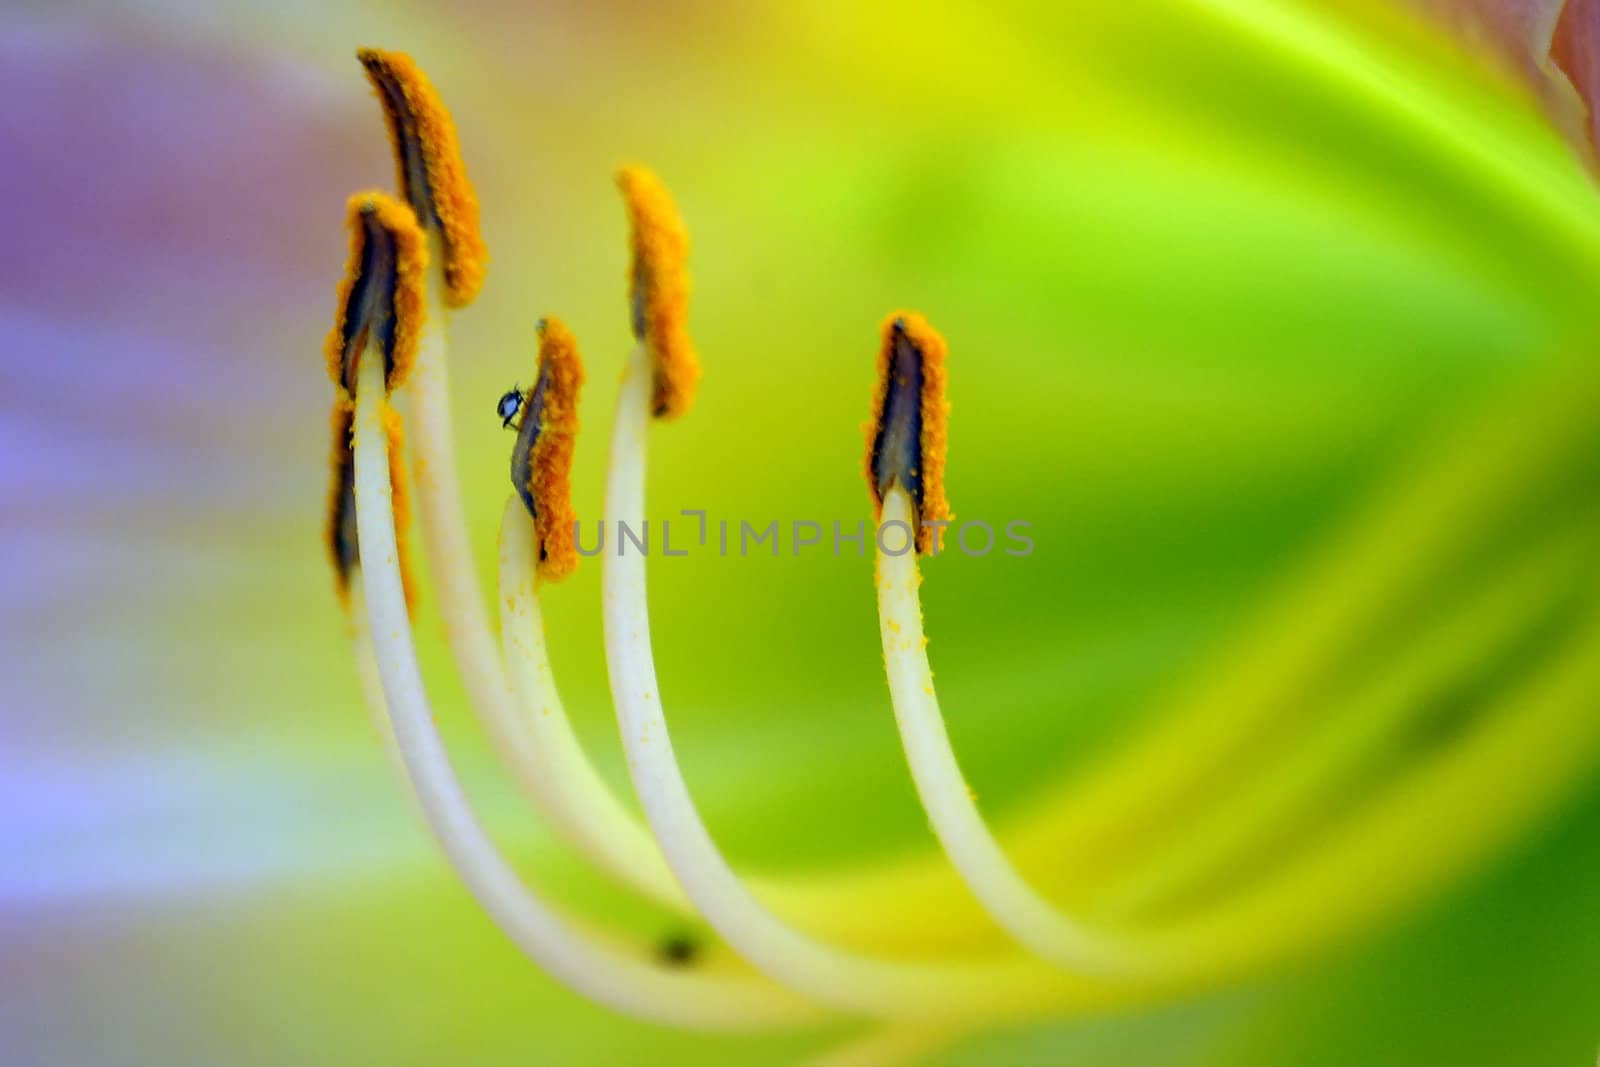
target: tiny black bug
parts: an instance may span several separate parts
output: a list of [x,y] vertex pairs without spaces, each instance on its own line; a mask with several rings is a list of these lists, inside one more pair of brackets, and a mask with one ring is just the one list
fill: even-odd
[[523,394],[519,386],[514,386],[512,390],[506,392],[499,400],[497,404],[497,413],[502,419],[503,428],[509,428],[511,420],[515,417],[521,409],[523,401]]

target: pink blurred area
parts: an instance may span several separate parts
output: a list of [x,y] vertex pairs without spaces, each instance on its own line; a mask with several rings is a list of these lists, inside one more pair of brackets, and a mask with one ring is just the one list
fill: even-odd
[[1422,10],[1439,17],[1474,44],[1485,40],[1496,44],[1515,62],[1558,114],[1558,119],[1591,154],[1600,142],[1600,111],[1595,105],[1600,99],[1600,0],[1408,0]]
[[1590,135],[1595,145],[1600,148],[1600,0],[1568,0],[1557,23],[1552,48],[1552,57],[1589,104]]

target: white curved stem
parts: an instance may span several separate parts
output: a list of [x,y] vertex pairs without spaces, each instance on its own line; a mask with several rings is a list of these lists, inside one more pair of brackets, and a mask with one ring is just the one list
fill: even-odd
[[[1194,925],[1127,940],[1087,926],[1056,909],[1025,882],[983,820],[949,742],[928,663],[919,593],[920,578],[914,553],[892,556],[879,548],[877,574],[882,643],[898,726],[918,793],[944,849],[990,915],[1031,951],[1068,968],[1102,967],[1112,973],[1149,972],[1158,964],[1152,949],[1176,965],[1178,945],[1194,944],[1192,931],[1215,923],[1215,915],[1197,916]],[[1406,705],[1427,706],[1416,694],[1445,677],[1456,676],[1528,627],[1561,581],[1571,582],[1592,533],[1584,524],[1537,545],[1505,575],[1495,575],[1440,633],[1428,635],[1409,671],[1382,680],[1389,690],[1357,693],[1348,712],[1245,790],[1243,811],[1220,806],[1193,835],[1155,858],[1149,882],[1136,883],[1133,892],[1157,894],[1165,884],[1220,865],[1207,849],[1245,861],[1251,837],[1287,824],[1348,777],[1348,767],[1387,730],[1404,729]],[[897,487],[884,496],[883,521],[911,524],[914,514],[910,498]]]
[[[671,863],[715,927],[759,966],[836,1002],[864,1003],[886,1015],[952,1022],[1066,1012],[1142,1001],[1209,985],[1365,925],[1482,860],[1584,778],[1600,747],[1600,716],[1593,714],[1593,694],[1600,685],[1600,644],[1592,622],[1583,639],[1519,692],[1482,730],[1397,786],[1393,799],[1357,815],[1297,860],[1215,910],[1162,933],[1160,941],[1183,965],[1163,979],[1114,986],[1077,980],[1029,962],[916,966],[853,958],[795,935],[751,900],[709,839],[675,766],[659,705],[654,707],[642,562],[607,573],[607,648],[614,690],[629,694],[618,703],[635,780]],[[674,978],[575,930],[526,892],[474,819],[432,726],[412,650],[395,558],[384,436],[376,425],[375,375],[366,375],[358,421],[358,517],[370,570],[363,573],[387,698],[394,703],[395,737],[431,826],[485,907],[529,954],[569,984],[611,1006],[664,1021],[677,1012],[711,1026],[741,1026],[798,1015],[805,1008],[777,1004],[741,985],[715,1000],[652,984]],[[608,503],[610,516],[643,514],[643,436],[649,419],[642,359],[635,357],[626,380]],[[1486,781],[1498,783],[1496,804],[1467,821],[1455,816],[1473,803]],[[1371,882],[1374,855],[1387,877]]]
[[346,606],[351,641],[356,663],[359,686],[370,724],[384,752],[385,760],[402,791],[426,823],[390,718],[377,659],[373,651],[370,625],[364,590],[364,578],[359,563],[352,570]]
[[[669,882],[686,910],[692,910],[644,820],[627,807],[584,755],[558,693],[547,652],[535,568],[535,525],[515,495],[508,500],[501,524],[499,587],[501,634],[507,674],[517,698],[526,710],[530,739],[528,766],[549,798],[545,813],[569,841],[583,840],[585,855],[605,858],[601,865],[610,870],[621,864],[651,865],[639,873],[653,882]],[[953,877],[935,883],[915,909],[903,907],[894,913],[895,923],[866,921],[857,913],[885,894],[871,878],[855,875],[806,881],[747,878],[752,893],[782,914],[795,918],[817,936],[835,936],[866,947],[937,946],[940,938],[961,943],[961,927],[985,929],[984,917],[961,896],[946,902],[961,886]],[[904,892],[916,893],[918,881],[903,878]]]
[[415,656],[398,564],[386,437],[382,422],[383,385],[381,356],[371,349],[361,357],[355,423],[356,507],[362,563],[361,578],[367,610],[366,627],[356,621],[358,655],[374,655],[396,747],[432,833],[479,904],[525,953],[556,978],[581,993],[616,1010],[650,1021],[706,1029],[758,1029],[815,1021],[820,1013],[814,1005],[754,978],[666,969],[582,930],[528,890],[479,823],[437,733]]
[[[434,271],[427,284],[428,305],[420,336],[417,362],[408,389],[412,403],[409,429],[413,450],[419,521],[438,609],[469,700],[496,752],[535,807],[565,840],[600,868],[650,898],[683,914],[690,907],[655,849],[613,823],[606,826],[608,836],[591,832],[573,814],[592,805],[604,817],[607,789],[568,730],[564,742],[559,728],[528,723],[529,712],[516,700],[502,664],[483,600],[465,519],[454,448],[447,361],[446,310],[439,297],[441,282]],[[555,744],[560,751],[541,752],[544,744]]]
[[[945,852],[989,914],[1028,950],[1056,965],[1075,972],[1115,976],[1143,973],[1157,965],[1147,950],[1109,930],[1096,928],[1064,913],[1038,894],[1015,869],[982,817],[952,749],[938,703],[927,654],[918,589],[921,581],[915,551],[908,550],[896,555],[886,551],[880,537],[876,568],[882,646],[897,724],[918,795]],[[915,529],[915,512],[908,494],[896,484],[884,495],[881,522]]]
[[[1580,696],[1590,706],[1600,675],[1600,632],[1591,621],[1571,653],[1526,682],[1478,734],[1398,783],[1392,802],[1362,810],[1293,861],[1261,878],[1219,907],[1164,929],[1140,932],[1141,955],[1158,966],[1121,980],[1081,976],[1034,961],[907,964],[860,956],[813,941],[765,910],[730,868],[700,819],[675,760],[653,667],[643,558],[635,553],[606,555],[604,604],[608,668],[633,782],[669,863],[702,915],[735,949],[766,974],[822,1001],[881,1017],[962,1022],[1135,1003],[1208,987],[1367,926],[1481,860],[1552,805],[1593,767],[1600,744],[1600,716],[1575,710]],[[637,349],[624,372],[608,477],[606,519],[639,522],[644,516],[645,445],[649,421],[648,361]],[[1441,834],[1438,823],[1489,781],[1500,784],[1495,813]],[[1399,856],[1409,853],[1417,862],[1372,882],[1368,848],[1405,867]]]
[[555,684],[547,652],[534,563],[536,556],[535,526],[519,497],[512,493],[504,507],[499,543],[499,602],[502,648],[511,686],[524,711],[528,742],[521,758],[539,784],[545,814],[570,842],[580,843],[584,853],[606,871],[630,871],[633,885],[648,884],[655,899],[672,901],[683,913],[693,909],[642,821],[624,807],[611,787],[600,777],[578,741]]
[[[603,600],[608,671],[632,778],[649,822],[671,868],[702,915],[738,952],[769,976],[809,996],[844,1009],[883,1018],[964,1019],[1026,1013],[1042,1004],[1063,1005],[1086,992],[1068,976],[1030,960],[972,963],[932,962],[915,964],[859,955],[822,943],[793,928],[762,905],[726,861],[701,820],[676,761],[659,694],[650,639],[644,560],[639,552],[625,552],[620,543],[605,556]],[[644,349],[635,347],[623,374],[608,477],[605,516],[614,529],[619,520],[636,525],[643,520],[646,443],[649,421],[649,363]]]

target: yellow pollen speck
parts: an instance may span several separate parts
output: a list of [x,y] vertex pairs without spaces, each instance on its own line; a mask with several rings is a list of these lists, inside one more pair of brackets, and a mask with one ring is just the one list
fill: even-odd
[[358,360],[370,341],[378,343],[386,361],[386,387],[391,391],[403,385],[416,361],[418,341],[425,312],[424,283],[428,255],[426,241],[411,208],[382,192],[370,191],[353,195],[348,202],[348,224],[350,231],[350,256],[338,290],[336,320],[325,341],[324,352],[330,379],[348,396],[353,397]]
[[942,336],[919,314],[900,310],[884,319],[870,419],[863,426],[866,443],[864,471],[874,505],[874,514],[881,519],[882,493],[878,472],[874,469],[880,440],[884,433],[891,386],[895,373],[897,334],[902,335],[919,357],[922,384],[918,405],[921,432],[917,444],[918,461],[911,466],[910,473],[918,478],[919,491],[913,495],[917,510],[916,552],[926,555],[942,546],[945,529],[928,524],[949,521],[953,517],[945,494],[944,475],[948,447],[947,346]]
[[409,55],[399,52],[363,48],[357,53],[380,100],[396,156],[399,181],[403,194],[425,226],[438,231],[443,249],[444,298],[451,307],[464,307],[474,299],[482,285],[488,257],[479,226],[479,205],[462,160],[454,122],[430,82]]
[[675,418],[690,409],[701,372],[687,325],[689,286],[686,264],[689,246],[688,232],[667,190],[656,175],[645,167],[632,166],[621,169],[616,178],[624,197],[632,231],[632,257],[629,273],[633,328],[637,338],[645,343],[653,363],[653,413],[660,418]]
[[523,406],[512,464],[514,484],[534,519],[538,553],[536,572],[541,580],[558,581],[570,575],[578,565],[574,528],[577,517],[571,501],[571,472],[578,424],[578,399],[585,376],[574,336],[559,320],[551,316],[540,322],[539,368],[535,384]]

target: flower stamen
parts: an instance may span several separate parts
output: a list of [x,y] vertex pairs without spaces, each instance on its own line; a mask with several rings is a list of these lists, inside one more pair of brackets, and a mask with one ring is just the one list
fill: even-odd
[[944,486],[949,404],[946,393],[946,343],[921,315],[899,311],[885,321],[871,418],[864,426],[867,444],[865,474],[880,521],[886,494],[897,485],[909,495],[914,505],[907,529],[915,529],[915,541],[918,554],[936,553],[941,546],[944,528],[952,517]]
[[[936,696],[924,638],[916,553],[887,551],[879,537],[876,569],[882,646],[897,723],[919,797],[948,856],[990,915],[1024,946],[1061,967],[1081,973],[1122,974],[1147,968],[1148,962],[1127,942],[1063,913],[1039,895],[1015,869],[985,823],[953,752]],[[932,523],[948,518],[949,508],[942,485],[948,404],[944,396],[946,344],[921,316],[900,313],[886,320],[871,421],[868,425],[866,468],[881,522],[916,528],[919,553],[937,550]]]
[[[784,921],[765,906],[727,862],[703,822],[675,758],[653,660],[643,554],[618,552],[604,556],[603,603],[607,666],[619,724],[636,793],[668,864],[707,922],[759,970],[804,995],[848,1011],[885,1018],[950,1020],[1028,1015],[1044,1004],[1062,1005],[1073,998],[1107,996],[1104,989],[1086,989],[1075,977],[1026,959],[909,962],[862,955],[818,941]],[[659,409],[659,369],[646,345],[639,344],[625,364],[614,425],[606,492],[605,520],[637,522],[644,516],[648,428]]]
[[481,287],[487,256],[479,227],[479,205],[461,157],[454,122],[422,70],[404,53],[367,48],[357,52],[382,105],[396,157],[399,183],[403,195],[425,227],[436,234],[441,242],[445,300],[453,308],[470,304]]
[[[520,414],[500,543],[501,643],[497,648],[478,586],[456,473],[450,423],[443,307],[469,303],[481,283],[484,259],[476,211],[449,115],[408,56],[367,50],[360,54],[386,111],[406,204],[364,193],[352,215],[352,258],[327,356],[338,389],[328,545],[351,610],[367,697],[437,839],[483,907],[530,956],[583,994],[645,1018],[707,1028],[780,1025],[821,1016],[813,1001],[876,1017],[951,1025],[1126,1004],[1208,985],[1357,925],[1475,856],[1576,778],[1600,743],[1600,720],[1570,724],[1570,708],[1597,687],[1596,630],[1504,703],[1512,712],[1476,720],[1462,741],[1388,783],[1399,802],[1380,819],[1360,809],[1283,863],[1247,856],[1237,893],[1127,935],[1091,928],[1053,906],[1023,879],[982,819],[950,747],[924,648],[916,555],[879,556],[877,574],[883,648],[897,720],[918,791],[948,855],[994,919],[1051,965],[1014,955],[908,960],[862,955],[799,930],[766,904],[766,889],[735,874],[705,826],[675,759],[655,673],[642,553],[607,555],[603,575],[607,666],[630,771],[648,823],[630,815],[587,760],[559,701],[544,646],[537,587],[575,567],[569,486],[580,369],[572,337],[557,323],[542,325],[539,379],[502,418]],[[518,781],[559,830],[602,868],[685,913],[697,906],[737,952],[801,997],[745,975],[719,976],[697,965],[681,985],[660,981],[675,969],[636,944],[625,950],[555,911],[522,885],[474,816],[437,733],[411,641],[400,420],[387,401],[415,364],[411,382],[418,497],[447,635],[476,710]],[[643,517],[649,422],[689,410],[700,373],[687,328],[687,232],[668,193],[651,171],[629,167],[617,175],[632,225],[629,314],[636,345],[625,365],[606,489],[606,518],[636,522]],[[1314,685],[1396,590],[1374,586],[1435,534],[1423,525],[1356,569],[1356,591],[1306,627],[1307,644],[1251,676],[1260,657],[1245,660],[1242,711],[1227,683],[1206,696],[1229,705],[1156,754],[1189,764],[1169,779],[1140,765],[1113,784],[1091,779],[1089,824],[1114,832],[1171,809],[1216,768],[1205,758],[1259,742],[1272,707]],[[944,341],[919,316],[903,313],[885,322],[865,469],[878,518],[912,527],[918,554],[936,553],[950,512],[943,485],[947,429]],[[1433,840],[1433,829],[1484,780],[1517,779],[1486,824]],[[1413,847],[1427,858],[1357,899],[1337,895],[1378,854],[1402,857]],[[1054,826],[1053,846],[1080,859],[1072,810]],[[1244,839],[1219,852],[1221,866],[1260,850]],[[1158,840],[1148,883],[1166,886]],[[890,878],[879,882],[879,902],[905,890]],[[915,937],[919,923],[900,920],[897,937]]]
[[686,915],[693,911],[644,825],[627,809],[595,769],[578,740],[556,685],[545,641],[538,580],[558,580],[576,567],[575,518],[570,499],[570,470],[578,422],[576,401],[584,376],[575,341],[560,321],[548,317],[540,323],[540,356],[535,382],[517,406],[517,438],[511,457],[511,481],[516,493],[505,502],[499,542],[499,591],[501,646],[506,674],[515,697],[524,710],[525,741],[518,750],[518,762],[538,785],[541,810],[563,835],[601,867]]
[[653,385],[652,412],[657,418],[674,419],[690,409],[701,371],[687,328],[689,286],[686,264],[689,245],[687,230],[669,193],[653,171],[633,165],[622,169],[617,176],[630,220],[632,258],[629,270],[631,322],[635,339],[648,350],[651,361]]
[[[385,394],[403,384],[414,363],[423,317],[423,279],[428,251],[410,208],[378,191],[354,195],[349,202],[350,258],[338,292],[338,315],[325,343],[326,367],[337,388],[332,415],[333,442],[326,536],[340,599],[348,600],[350,572],[359,560],[358,540],[355,535],[354,473],[351,446],[353,397],[359,360],[365,352],[383,367]],[[409,549],[410,500],[401,444],[405,435],[400,414],[383,401],[385,431],[390,439],[390,478],[395,508],[398,561],[409,609],[414,612],[420,596]]]
[[365,550],[360,574],[366,613],[353,621],[359,657],[376,659],[377,671],[361,670],[363,678],[378,677],[382,693],[367,693],[377,719],[388,723],[418,804],[440,846],[481,905],[514,942],[545,970],[581,993],[615,1009],[647,1020],[705,1029],[759,1029],[817,1021],[817,1007],[750,976],[663,967],[642,950],[629,951],[592,934],[530,892],[477,820],[436,728],[412,642],[399,568],[388,458],[389,438],[379,360],[365,357],[358,364],[355,410],[355,495],[359,538]]
[[[452,121],[435,91],[408,56],[368,49],[358,53],[384,104],[401,185],[441,247],[424,285],[427,309],[410,390],[418,510],[436,598],[447,640],[472,706],[496,752],[532,804],[570,842],[596,864],[640,892],[679,912],[690,908],[647,835],[604,837],[585,830],[575,800],[609,792],[573,737],[568,747],[552,746],[545,720],[529,709],[559,705],[551,684],[545,699],[522,706],[512,690],[482,596],[468,532],[456,460],[450,400],[446,306],[463,306],[475,294],[482,277],[482,242],[477,230],[477,205],[461,161]],[[584,789],[573,796],[574,782]]]
[[338,291],[338,315],[324,347],[329,377],[348,397],[354,394],[356,360],[372,339],[381,353],[386,373],[386,388],[391,392],[402,386],[414,367],[425,318],[424,278],[428,261],[427,245],[413,211],[404,204],[377,190],[352,195],[348,203],[348,224],[351,242],[349,261]]
[[577,567],[578,557],[574,540],[577,517],[571,503],[570,476],[578,421],[577,400],[585,376],[573,334],[558,319],[546,318],[539,323],[540,350],[537,376],[520,407],[516,427],[518,432],[511,458],[511,480],[536,528],[538,573],[542,580],[560,581]]

